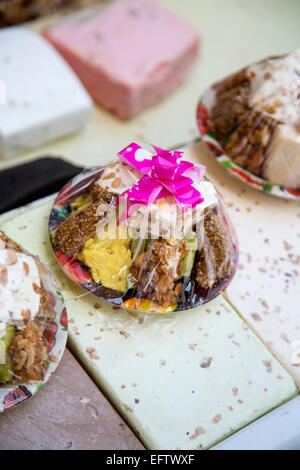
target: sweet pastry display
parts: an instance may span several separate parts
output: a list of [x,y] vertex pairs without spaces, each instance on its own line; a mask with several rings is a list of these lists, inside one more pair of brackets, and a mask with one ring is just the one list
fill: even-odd
[[12,27],[0,30],[0,61],[1,67],[0,88],[4,90],[4,98],[0,105],[0,157],[8,158],[14,156],[23,151],[57,138],[80,130],[86,123],[91,113],[92,103],[83,86],[71,69],[45,39],[26,28],[20,27]]
[[15,0],[1,0],[0,5],[0,28],[25,22],[66,8],[76,8],[85,6],[91,3],[96,3],[91,0]]
[[145,109],[158,103],[180,85],[186,77],[197,57],[199,40],[197,32],[189,25],[162,7],[149,0],[119,0],[106,7],[101,13],[91,19],[74,24],[62,23],[44,32],[44,36],[52,43],[73,68],[94,100],[99,104],[123,119],[132,118]]
[[[222,152],[228,157],[229,161],[222,160],[226,166],[234,169],[235,173],[249,182],[267,191],[281,195],[294,196],[300,197],[300,49],[286,55],[269,58],[247,67],[216,84],[205,93],[198,107],[198,122],[200,131],[205,141],[219,159],[223,159]],[[246,172],[238,172],[237,167],[242,167]]]
[[[19,245],[0,232],[0,412],[6,408],[8,396],[12,398],[15,387],[19,388],[20,384],[26,384],[33,394],[47,379],[58,363],[65,346],[67,335],[67,314],[53,277],[37,258],[24,251]],[[17,403],[10,402],[10,407]]]
[[50,217],[50,233],[52,245],[57,258],[67,274],[79,284],[100,298],[122,307],[149,312],[164,312],[192,308],[211,300],[226,287],[233,277],[238,259],[238,251],[235,233],[218,194],[211,182],[204,178],[205,167],[182,160],[183,152],[172,152],[155,147],[155,155],[133,143],[118,154],[120,158],[107,166],[88,169],[69,182],[57,196]]

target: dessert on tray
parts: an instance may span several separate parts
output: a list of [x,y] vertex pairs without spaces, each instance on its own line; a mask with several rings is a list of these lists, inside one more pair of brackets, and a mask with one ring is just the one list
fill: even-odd
[[211,182],[204,178],[205,167],[182,160],[183,152],[173,152],[154,147],[156,155],[133,143],[118,154],[120,158],[105,167],[90,168],[77,176],[58,194],[50,215],[50,233],[52,245],[57,258],[67,274],[79,284],[100,298],[122,307],[149,312],[164,312],[195,307],[212,299],[226,287],[234,275],[238,257],[238,251],[235,233],[218,194]]
[[67,319],[66,312],[53,277],[37,258],[27,253],[16,243],[0,231],[0,385],[0,411],[14,405],[14,394],[21,384],[27,384],[31,395],[47,378],[54,369],[64,349],[67,335]]
[[73,68],[94,100],[99,104],[123,119],[132,118],[143,110],[160,102],[183,82],[195,61],[198,53],[198,34],[193,28],[164,8],[148,0],[118,0],[109,5],[99,14],[90,19],[74,24],[62,23],[44,32],[44,36],[52,43]]
[[8,158],[16,155],[21,152],[62,136],[79,131],[86,123],[91,113],[92,107],[92,102],[78,78],[57,52],[46,40],[39,35],[24,27],[17,27],[0,29],[0,140],[0,157]]
[[[198,122],[202,135],[216,138],[222,149],[232,162],[258,178],[275,185],[282,186],[281,190],[300,190],[300,49],[286,55],[269,58],[241,70],[213,86],[204,96],[198,108]],[[218,155],[216,147],[214,152]]]

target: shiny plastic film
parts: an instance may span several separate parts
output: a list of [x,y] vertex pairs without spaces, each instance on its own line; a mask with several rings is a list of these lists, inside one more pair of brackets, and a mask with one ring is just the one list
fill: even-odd
[[149,313],[164,313],[189,309],[207,302],[222,292],[230,282],[235,272],[238,259],[238,248],[236,236],[221,199],[213,184],[204,177],[205,167],[185,161],[183,152],[164,150],[154,146],[151,152],[133,143],[118,153],[118,158],[109,165],[87,169],[68,183],[57,196],[50,215],[50,238],[56,257],[67,275],[89,292],[101,299],[128,310]]
[[[291,198],[300,197],[300,166],[299,162],[300,148],[300,49],[285,55],[268,58],[248,66],[212,86],[203,96],[198,106],[197,116],[198,126],[204,141],[224,166],[231,170],[234,175],[243,179],[249,184],[272,194]],[[226,161],[224,156],[228,157]]]
[[67,337],[67,312],[53,276],[37,257],[31,255],[0,231],[0,412],[10,408],[32,395],[45,383],[57,365],[63,353]]

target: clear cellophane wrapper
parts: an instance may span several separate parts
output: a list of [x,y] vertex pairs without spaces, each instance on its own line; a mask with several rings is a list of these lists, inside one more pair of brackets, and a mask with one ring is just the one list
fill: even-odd
[[52,274],[42,263],[39,258],[30,254],[7,236],[0,232],[0,359],[0,412],[10,408],[34,394],[47,380],[56,367],[63,353],[67,337],[67,314],[62,297]]
[[[214,146],[212,141],[206,140],[207,144],[218,157],[223,153],[231,159],[234,164],[244,169],[255,177],[260,179],[265,188],[270,191],[272,185],[282,185],[281,190],[299,190],[295,194],[299,195],[300,184],[299,167],[300,141],[300,77],[299,73],[300,61],[300,49],[286,55],[271,57],[250,65],[234,73],[211,87],[203,96],[198,106],[197,117],[199,129],[203,137],[208,135],[217,141],[218,147]],[[257,180],[252,180],[249,176],[249,181],[257,184]]]
[[122,194],[138,182],[142,190],[148,188],[141,183],[140,174],[124,162],[116,161],[109,165],[89,168],[76,177],[60,191],[53,206],[50,217],[50,237],[55,255],[67,275],[90,293],[116,306],[146,313],[163,313],[184,310],[196,307],[211,300],[223,291],[232,279],[236,269],[238,257],[238,249],[236,236],[220,196],[212,184],[206,178],[201,182],[200,187],[204,201],[192,208],[183,211],[171,194],[149,203],[153,198],[148,190],[147,204],[139,204],[127,212],[126,201],[122,201]]

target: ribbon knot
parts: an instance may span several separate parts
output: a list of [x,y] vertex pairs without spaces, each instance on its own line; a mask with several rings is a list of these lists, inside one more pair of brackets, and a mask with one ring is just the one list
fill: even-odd
[[194,207],[204,201],[200,192],[195,186],[201,181],[206,169],[203,165],[195,165],[189,161],[182,160],[183,152],[166,150],[153,146],[156,153],[155,155],[135,143],[131,144],[117,154],[123,161],[136,169],[143,175],[136,184],[121,194],[120,198],[126,197],[127,211],[121,215],[120,221],[123,221],[135,213],[138,208],[144,205],[150,206],[157,200],[172,195],[183,211]]

